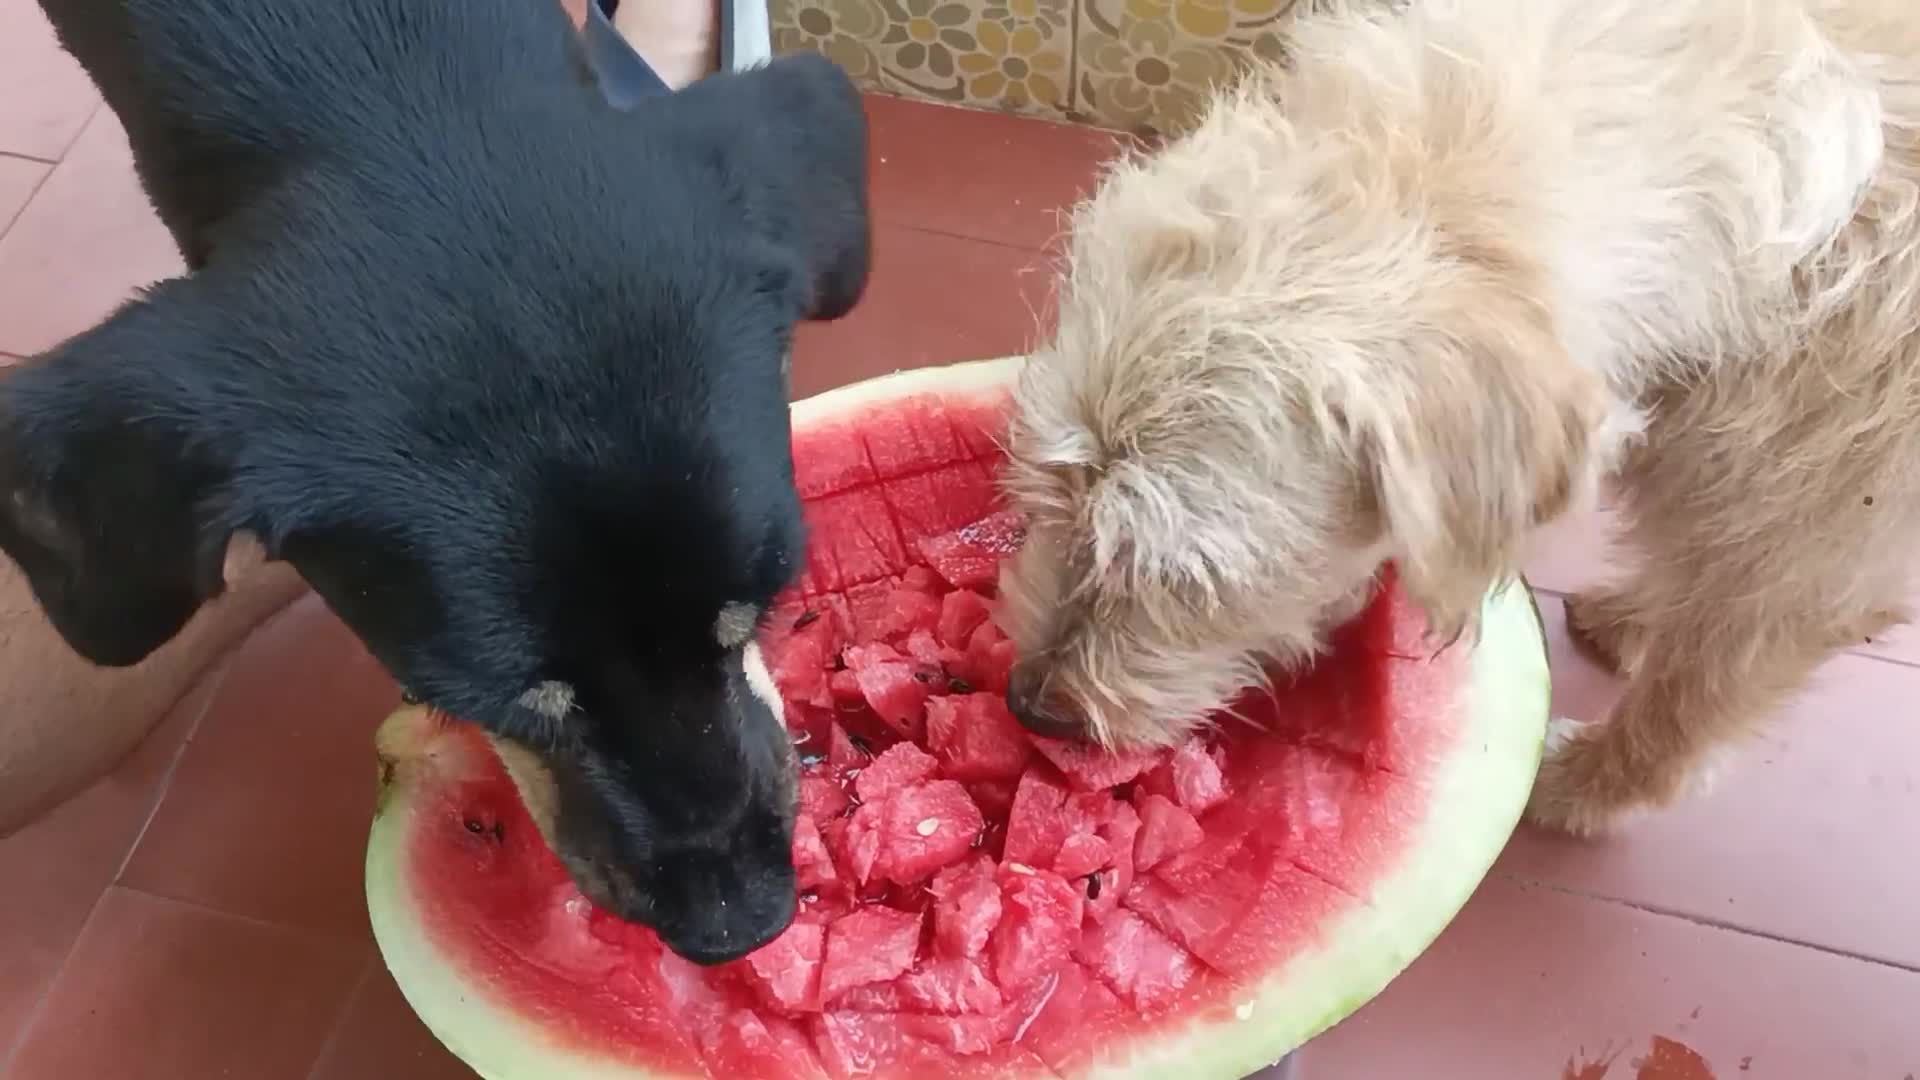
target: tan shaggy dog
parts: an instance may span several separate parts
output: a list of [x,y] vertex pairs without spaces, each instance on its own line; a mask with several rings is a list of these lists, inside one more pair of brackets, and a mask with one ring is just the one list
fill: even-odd
[[1726,743],[1750,731],[1829,654],[1900,621],[1920,519],[1920,9],[1916,0],[1440,0],[1303,17],[1287,69],[1263,70],[1216,101],[1196,130],[1156,152],[1119,163],[1075,215],[1056,337],[1034,357],[1018,388],[1008,490],[1032,521],[1031,541],[1005,571],[1006,621],[1025,658],[1009,697],[1029,725],[1119,744],[1166,741],[1261,677],[1263,661],[1299,662],[1362,603],[1377,569],[1391,559],[1443,640],[1471,630],[1484,592],[1516,575],[1531,532],[1616,477],[1638,566],[1627,580],[1571,602],[1574,632],[1630,681],[1610,723],[1583,730],[1560,723],[1531,807],[1538,821],[1583,832],[1680,795]]

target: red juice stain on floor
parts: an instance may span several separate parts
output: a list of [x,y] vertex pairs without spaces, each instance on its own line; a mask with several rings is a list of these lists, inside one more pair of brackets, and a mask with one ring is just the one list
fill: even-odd
[[[1685,1044],[1664,1036],[1655,1036],[1646,1055],[1633,1060],[1632,1065],[1636,1070],[1633,1080],[1716,1080],[1715,1074],[1702,1056]],[[1616,1050],[1604,1050],[1590,1061],[1584,1049],[1569,1058],[1560,1080],[1608,1080],[1610,1070],[1621,1054]],[[1743,1060],[1741,1067],[1744,1072],[1750,1065],[1751,1057]]]
[[1715,1075],[1705,1059],[1688,1046],[1663,1036],[1654,1036],[1650,1052],[1646,1057],[1636,1060],[1636,1080],[1715,1080]]
[[1570,1058],[1566,1065],[1561,1080],[1605,1080],[1607,1073],[1619,1056],[1619,1050],[1605,1049],[1591,1061],[1585,1061],[1586,1053],[1583,1049]]

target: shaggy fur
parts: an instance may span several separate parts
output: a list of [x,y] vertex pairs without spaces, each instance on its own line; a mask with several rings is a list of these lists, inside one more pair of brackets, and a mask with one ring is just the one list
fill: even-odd
[[1636,572],[1569,605],[1572,626],[1631,682],[1610,724],[1560,733],[1532,806],[1538,820],[1584,832],[1677,795],[1718,748],[1749,731],[1831,651],[1902,620],[1920,501],[1920,7],[1903,0],[1438,0],[1401,11],[1344,9],[1302,20],[1289,68],[1263,70],[1218,99],[1196,130],[1153,155],[1120,162],[1076,216],[1056,338],[1034,358],[1018,390],[1009,492],[1033,520],[1033,538],[1005,575],[1009,627],[1026,657],[1011,703],[1038,729],[1070,728],[1107,743],[1164,742],[1259,678],[1265,661],[1300,662],[1363,601],[1378,567],[1391,559],[1443,640],[1471,630],[1484,591],[1515,576],[1533,528],[1588,499],[1609,472],[1624,494]]
[[0,381],[0,542],[67,643],[99,665],[131,665],[170,639],[222,587],[221,556],[233,535],[257,535],[270,556],[291,563],[394,676],[427,703],[477,722],[539,763],[555,814],[553,843],[584,890],[696,961],[729,960],[778,934],[793,912],[793,750],[745,631],[800,567],[802,521],[790,463],[786,368],[794,322],[842,315],[862,294],[868,259],[864,114],[852,83],[826,59],[803,56],[708,81],[623,114],[606,103],[560,6],[539,0],[42,0],[60,39],[91,73],[128,132],[142,182],[190,268]]

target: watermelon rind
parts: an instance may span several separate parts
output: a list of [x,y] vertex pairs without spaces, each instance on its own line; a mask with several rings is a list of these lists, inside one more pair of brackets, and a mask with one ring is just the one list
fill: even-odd
[[[1525,583],[1512,582],[1488,594],[1463,686],[1450,707],[1463,710],[1456,736],[1432,765],[1425,813],[1412,825],[1401,856],[1379,872],[1364,902],[1312,929],[1314,941],[1221,1008],[1168,1020],[1136,1036],[1112,1040],[1074,1076],[1088,1080],[1238,1080],[1269,1065],[1365,1005],[1427,948],[1467,902],[1517,826],[1540,762],[1550,704],[1550,679],[1542,624]],[[368,847],[366,879],[371,926],[386,963],[407,1001],[437,1038],[485,1080],[678,1080],[687,1074],[652,1071],[509,1008],[488,987],[514,978],[511,972],[456,969],[423,924],[405,862],[408,838],[437,774],[459,777],[475,766],[460,757],[475,752],[472,741],[434,738],[419,706],[396,713],[382,729],[382,740],[427,739],[427,745],[381,747],[383,788]],[[924,393],[946,398],[1004,395],[1020,371],[1019,359],[1002,359],[887,375],[793,404],[795,430]]]

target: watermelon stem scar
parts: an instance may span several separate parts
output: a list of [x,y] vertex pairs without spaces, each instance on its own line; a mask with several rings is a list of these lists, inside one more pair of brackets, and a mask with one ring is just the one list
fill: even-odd
[[1541,620],[1524,585],[1486,596],[1479,639],[1435,654],[1423,645],[1424,622],[1386,573],[1378,595],[1313,669],[1235,703],[1237,716],[1168,751],[1109,755],[1024,732],[1003,703],[1013,650],[992,621],[997,562],[1019,544],[1019,526],[998,505],[993,473],[1016,360],[897,374],[794,405],[794,469],[811,531],[802,580],[765,619],[760,644],[786,710],[800,775],[793,855],[802,893],[794,922],[773,942],[736,963],[701,969],[665,950],[652,932],[600,913],[570,883],[492,743],[473,726],[407,705],[378,734],[383,789],[366,860],[369,909],[378,944],[408,1002],[443,1042],[487,1080],[848,1077],[1240,1078],[1271,1064],[1370,1000],[1430,944],[1472,894],[1518,822],[1540,759],[1550,694]]

